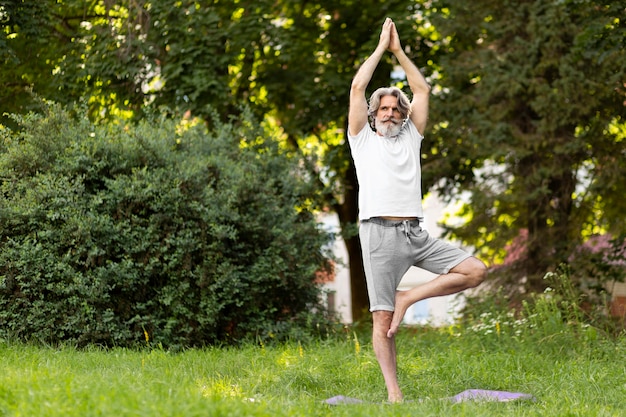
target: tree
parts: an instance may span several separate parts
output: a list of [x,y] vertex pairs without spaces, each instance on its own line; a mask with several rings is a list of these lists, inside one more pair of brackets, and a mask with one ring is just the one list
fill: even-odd
[[[395,17],[402,32],[416,31],[423,18],[421,4],[405,0],[388,2],[368,1],[357,3],[348,0],[310,2],[255,0],[206,4],[191,0],[173,2],[162,0],[91,1],[65,0],[62,5],[50,0],[47,5],[52,11],[69,4],[82,5],[84,18],[72,26],[77,32],[69,43],[58,49],[54,43],[51,53],[64,51],[65,59],[56,58],[59,68],[53,77],[59,86],[55,92],[68,102],[83,96],[89,97],[92,117],[101,118],[125,109],[140,118],[146,104],[175,107],[210,121],[209,115],[215,108],[223,121],[238,116],[240,102],[250,103],[257,116],[281,127],[285,134],[285,144],[302,157],[309,169],[310,178],[320,186],[319,204],[332,207],[339,215],[349,252],[352,287],[353,319],[358,320],[363,316],[367,301],[359,243],[355,231],[357,218],[356,195],[356,178],[345,140],[345,128],[350,82],[359,65],[374,48],[382,22],[387,15]],[[417,62],[425,62],[428,49],[418,47],[430,34],[422,29],[417,36],[405,36],[405,44]],[[372,83],[372,87],[389,84],[392,62],[388,60],[383,62]],[[48,17],[59,24],[60,11],[56,11]],[[47,97],[49,93],[34,83],[34,89]]]
[[449,227],[449,233],[476,247],[482,256],[501,259],[505,247],[523,231],[527,232],[524,255],[518,263],[517,285],[521,277],[527,277],[526,289],[541,290],[544,284],[541,279],[545,272],[566,260],[576,247],[591,233],[608,232],[617,235],[625,230],[623,212],[626,206],[621,196],[625,193],[623,178],[626,173],[625,153],[626,125],[625,89],[626,77],[626,36],[622,5],[581,0],[559,1],[500,2],[487,0],[471,2],[441,0],[432,4],[439,12],[432,17],[448,54],[441,59],[441,90],[435,97],[433,106],[437,132],[427,145],[435,150],[425,162],[426,170],[437,174],[442,191],[465,190],[470,196],[464,210],[469,222],[459,227]]
[[72,36],[61,23],[65,20],[61,14],[59,18],[53,17],[58,8],[49,8],[45,2],[33,1],[1,0],[0,5],[0,58],[0,123],[5,124],[11,122],[3,113],[8,112],[24,113],[37,107],[29,92],[32,88],[42,96],[52,100],[60,100],[57,90],[59,78],[53,74],[57,62],[61,61]]

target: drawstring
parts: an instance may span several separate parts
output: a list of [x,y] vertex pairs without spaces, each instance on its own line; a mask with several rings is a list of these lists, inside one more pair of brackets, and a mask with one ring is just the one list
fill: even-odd
[[411,244],[409,235],[410,235],[411,228],[410,221],[408,220],[402,220],[403,230],[408,244]]
[[410,235],[412,222],[418,227],[418,230],[422,230],[419,226],[420,222],[420,218],[415,218],[403,220],[393,220],[376,217],[371,218],[364,221],[370,222],[387,227],[399,227],[401,226],[405,235],[407,243],[411,245]]

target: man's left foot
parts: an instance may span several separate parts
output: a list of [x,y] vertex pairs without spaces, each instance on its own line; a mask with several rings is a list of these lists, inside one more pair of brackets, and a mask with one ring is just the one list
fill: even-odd
[[407,300],[405,300],[406,296],[406,291],[397,291],[396,293],[395,308],[389,330],[388,329],[387,336],[389,338],[393,338],[398,331],[400,325],[407,310],[409,306]]

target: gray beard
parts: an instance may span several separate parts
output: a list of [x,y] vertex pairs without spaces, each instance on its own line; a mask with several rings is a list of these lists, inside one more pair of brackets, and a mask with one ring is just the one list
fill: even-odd
[[377,119],[375,119],[375,127],[376,131],[384,137],[388,138],[392,138],[397,136],[400,132],[402,127],[402,123],[397,123],[389,125],[385,125]]

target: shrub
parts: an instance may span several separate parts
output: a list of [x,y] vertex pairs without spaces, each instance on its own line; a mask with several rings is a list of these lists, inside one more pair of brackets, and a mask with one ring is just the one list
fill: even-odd
[[[542,293],[534,293],[529,295],[518,308],[512,307],[502,289],[471,299],[458,326],[467,335],[475,335],[481,338],[481,344],[494,347],[509,343],[517,343],[523,341],[534,341],[533,347],[540,352],[558,348],[560,354],[595,343],[599,340],[614,340],[624,332],[612,322],[601,312],[605,310],[601,305],[591,310],[586,304],[581,302],[582,295],[571,278],[567,265],[562,265],[554,272],[548,272],[543,277],[549,287]],[[544,343],[549,340],[557,343]]]
[[581,294],[581,300],[591,306],[599,304],[604,307],[614,288],[616,282],[623,282],[626,278],[626,234],[615,236],[607,233],[590,237],[584,244],[579,246],[572,254],[568,260],[568,274],[577,285],[577,289]]
[[314,273],[326,264],[322,249],[328,238],[303,203],[311,192],[295,159],[282,152],[276,141],[247,114],[239,121],[223,124],[213,120],[213,128],[177,124],[165,117],[153,117],[135,125],[125,124],[96,125],[53,104],[45,114],[16,118],[20,131],[2,131],[0,170],[2,176],[0,223],[0,332],[12,337],[83,344],[128,345],[144,339],[167,346],[192,346],[236,341],[268,333],[267,328],[280,329],[287,335],[307,315],[323,315]]

